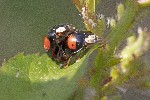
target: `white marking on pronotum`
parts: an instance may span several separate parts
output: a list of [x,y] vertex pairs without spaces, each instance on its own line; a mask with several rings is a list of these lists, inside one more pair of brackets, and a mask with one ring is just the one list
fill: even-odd
[[85,41],[88,43],[95,43],[96,41],[96,36],[94,35],[89,35],[86,39],[85,37]]
[[66,30],[65,27],[60,27],[56,29],[56,33],[59,32],[64,32]]

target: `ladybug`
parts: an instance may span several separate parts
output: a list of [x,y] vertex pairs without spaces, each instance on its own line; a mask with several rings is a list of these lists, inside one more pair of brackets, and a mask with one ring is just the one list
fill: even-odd
[[60,68],[64,68],[64,67],[69,65],[70,61],[70,59],[74,56],[79,52],[86,50],[91,47],[91,45],[99,42],[100,40],[100,38],[91,32],[89,31],[79,31],[74,27],[72,25],[66,24],[61,24],[63,25],[58,25],[53,27],[48,33],[48,35],[44,37],[44,48],[47,52],[49,56],[51,56],[53,60],[54,60],[60,64]]
[[79,56],[79,58],[83,56],[83,54],[82,56],[83,52],[87,52],[85,51],[87,50],[93,45],[91,44],[100,43],[101,39],[97,36],[91,32],[89,31],[76,31],[74,32],[68,36],[66,41],[65,42],[67,43],[62,44],[62,47],[61,48],[63,52],[62,52],[61,56],[58,57],[63,58],[63,60],[65,63],[60,66],[61,68],[66,67],[68,66],[70,62],[70,58],[71,58],[77,54],[77,53],[82,52]]
[[60,25],[54,26],[53,28],[49,30],[48,35],[44,37],[44,49],[48,51],[51,50],[49,49],[54,47],[52,46],[59,45],[62,43],[63,40],[64,42],[68,35],[69,35],[77,29],[71,25],[67,24],[62,24]]
[[92,33],[93,32],[87,31],[77,31],[72,34],[68,36],[67,40],[67,44],[68,48],[72,51],[72,54],[75,54],[81,51],[82,50],[83,50],[91,46],[91,44],[94,44],[99,42],[100,40],[100,38]]

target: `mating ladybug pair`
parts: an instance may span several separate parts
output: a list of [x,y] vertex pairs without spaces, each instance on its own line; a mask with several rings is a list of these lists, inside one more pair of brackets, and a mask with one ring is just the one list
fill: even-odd
[[100,41],[100,38],[99,38],[91,32],[89,31],[80,31],[76,29],[76,28],[71,25],[67,24],[61,24],[63,25],[58,25],[53,27],[53,28],[49,30],[48,35],[44,37],[44,48],[47,52],[52,58],[54,60],[58,62],[59,63],[63,63],[60,65],[60,69],[61,68],[68,66],[69,62],[70,62],[70,58],[80,52],[86,50],[84,49],[88,49],[91,45],[92,44],[96,43]]

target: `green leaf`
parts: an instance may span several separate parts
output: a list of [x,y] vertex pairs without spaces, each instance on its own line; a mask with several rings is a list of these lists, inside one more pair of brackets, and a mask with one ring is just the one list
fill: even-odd
[[89,11],[89,13],[91,13],[95,14],[95,0],[85,0],[86,4],[87,2],[87,7]]
[[11,59],[6,63],[5,62],[1,68],[0,73],[0,99],[3,100],[21,100],[26,99],[26,95],[30,95],[29,94],[32,89],[31,86],[31,84],[28,73],[29,72],[30,64],[31,63],[33,59],[37,57],[38,56],[34,54],[34,55],[27,56],[25,57],[22,53],[20,54],[19,54]]
[[99,46],[96,46],[91,49],[87,54],[82,57],[78,63],[75,63],[67,68],[68,69],[60,69],[58,65],[50,58],[45,54],[41,56],[34,54],[25,56],[22,53],[17,55],[11,59],[7,62],[2,65],[0,72],[0,100],[51,100],[57,100],[62,99],[60,100],[65,100],[72,95],[77,88],[78,86],[78,81],[82,75],[83,76],[86,73],[88,65],[88,59],[89,55]]

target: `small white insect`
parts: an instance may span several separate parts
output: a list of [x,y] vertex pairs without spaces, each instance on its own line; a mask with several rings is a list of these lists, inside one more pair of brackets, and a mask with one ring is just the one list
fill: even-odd
[[95,23],[92,19],[88,19],[89,23],[91,23],[93,29],[97,24],[98,23]]

